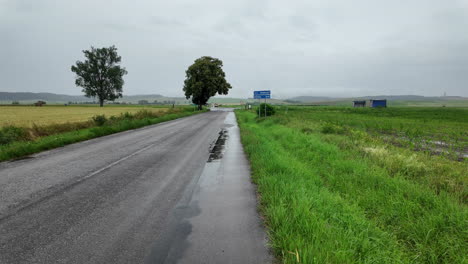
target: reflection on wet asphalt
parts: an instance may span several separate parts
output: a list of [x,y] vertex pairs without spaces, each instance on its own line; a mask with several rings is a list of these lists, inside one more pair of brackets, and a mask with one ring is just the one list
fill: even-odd
[[243,152],[234,113],[229,109],[219,109],[213,111],[86,141],[32,155],[31,158],[8,162],[0,162],[0,263],[164,263],[260,263],[271,262],[266,246],[266,236],[257,213],[255,192],[250,180],[249,167]]
[[[190,209],[176,206],[185,202],[187,208],[209,155],[209,146],[218,138],[228,112],[209,112],[98,138],[31,155],[32,158],[0,163],[0,263],[143,263],[152,251],[155,241],[163,240],[163,233],[175,225],[178,231],[174,239],[181,242],[192,233],[192,223],[180,222],[176,219],[187,219],[200,214],[200,210],[191,205]],[[173,244],[169,243],[157,256],[164,259]],[[169,215],[175,215],[175,219],[170,219]]]
[[[255,189],[250,180],[250,170],[240,140],[240,135],[234,113],[230,111],[225,120],[225,124],[211,151],[210,156],[200,177],[196,183],[193,192],[191,190],[189,201],[185,200],[177,206],[184,213],[178,212],[178,216],[172,216],[178,220],[178,224],[164,235],[171,239],[156,245],[155,250],[159,254],[164,251],[165,259],[158,258],[148,259],[147,263],[176,263],[271,263],[272,259],[267,246],[267,237],[258,214]],[[169,242],[171,244],[170,249],[166,250]],[[161,248],[166,245],[165,251]]]
[[226,140],[227,140],[228,136],[227,130],[223,128],[219,133],[219,136],[213,147],[210,152],[210,156],[209,157],[208,162],[213,162],[211,161],[216,160],[222,158],[224,148]]

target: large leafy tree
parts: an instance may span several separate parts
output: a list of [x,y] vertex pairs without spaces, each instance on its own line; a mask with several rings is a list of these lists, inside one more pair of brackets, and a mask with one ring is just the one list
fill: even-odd
[[196,60],[186,71],[186,78],[184,82],[183,90],[187,99],[192,98],[192,102],[197,105],[199,110],[201,110],[203,105],[205,105],[209,99],[217,93],[226,95],[232,87],[226,80],[224,71],[222,69],[223,64],[221,60],[207,56],[205,56]]
[[76,64],[71,67],[72,72],[76,73],[75,84],[80,87],[87,97],[98,97],[101,108],[106,100],[113,101],[122,96],[122,90],[124,83],[123,76],[127,73],[126,69],[117,64],[121,63],[121,58],[117,53],[117,49],[114,45],[110,47],[98,48],[91,47],[91,50],[83,50],[86,60],[84,61],[77,61]]

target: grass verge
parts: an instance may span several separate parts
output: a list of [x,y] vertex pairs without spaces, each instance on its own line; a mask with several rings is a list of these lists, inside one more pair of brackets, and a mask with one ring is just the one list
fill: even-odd
[[[0,145],[0,161],[2,161],[19,158],[35,153],[51,149],[86,140],[128,130],[172,120],[200,113],[207,111],[200,111],[196,112],[185,109],[181,111],[166,113],[160,116],[152,117],[135,118],[135,115],[131,115],[127,113],[121,115],[121,117],[115,117],[101,124],[101,126],[96,126],[45,136],[43,136],[31,141],[17,141],[4,145]],[[47,131],[49,127],[46,129],[41,129],[41,131]]]
[[[312,129],[304,131],[293,125],[299,122],[304,125],[304,117],[291,115],[287,117],[281,114],[267,119],[257,119],[254,113],[246,111],[236,111],[241,132],[242,142],[251,164],[253,181],[257,184],[260,197],[260,209],[265,219],[273,250],[283,263],[466,263],[468,235],[467,214],[465,200],[460,198],[465,192],[464,188],[436,190],[426,181],[411,178],[399,173],[394,173],[366,153],[358,151],[360,144],[344,144],[343,141],[351,140],[348,135]],[[460,165],[461,173],[466,172],[466,162]],[[455,161],[445,160],[452,165]]]

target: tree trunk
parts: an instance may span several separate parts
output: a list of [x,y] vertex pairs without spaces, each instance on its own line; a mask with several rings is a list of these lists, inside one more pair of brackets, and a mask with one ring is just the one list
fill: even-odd
[[100,108],[101,107],[103,107],[104,101],[103,99],[99,99]]
[[198,110],[202,110],[202,105],[198,105]]

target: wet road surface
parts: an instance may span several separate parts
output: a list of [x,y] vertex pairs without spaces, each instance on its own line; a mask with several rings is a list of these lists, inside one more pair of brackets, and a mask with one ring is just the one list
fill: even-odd
[[0,163],[0,263],[267,263],[271,260],[266,247],[266,238],[256,211],[255,192],[250,182],[248,166],[239,141],[239,134],[233,112],[217,111],[197,115],[160,124],[99,138],[34,155],[29,159]]

